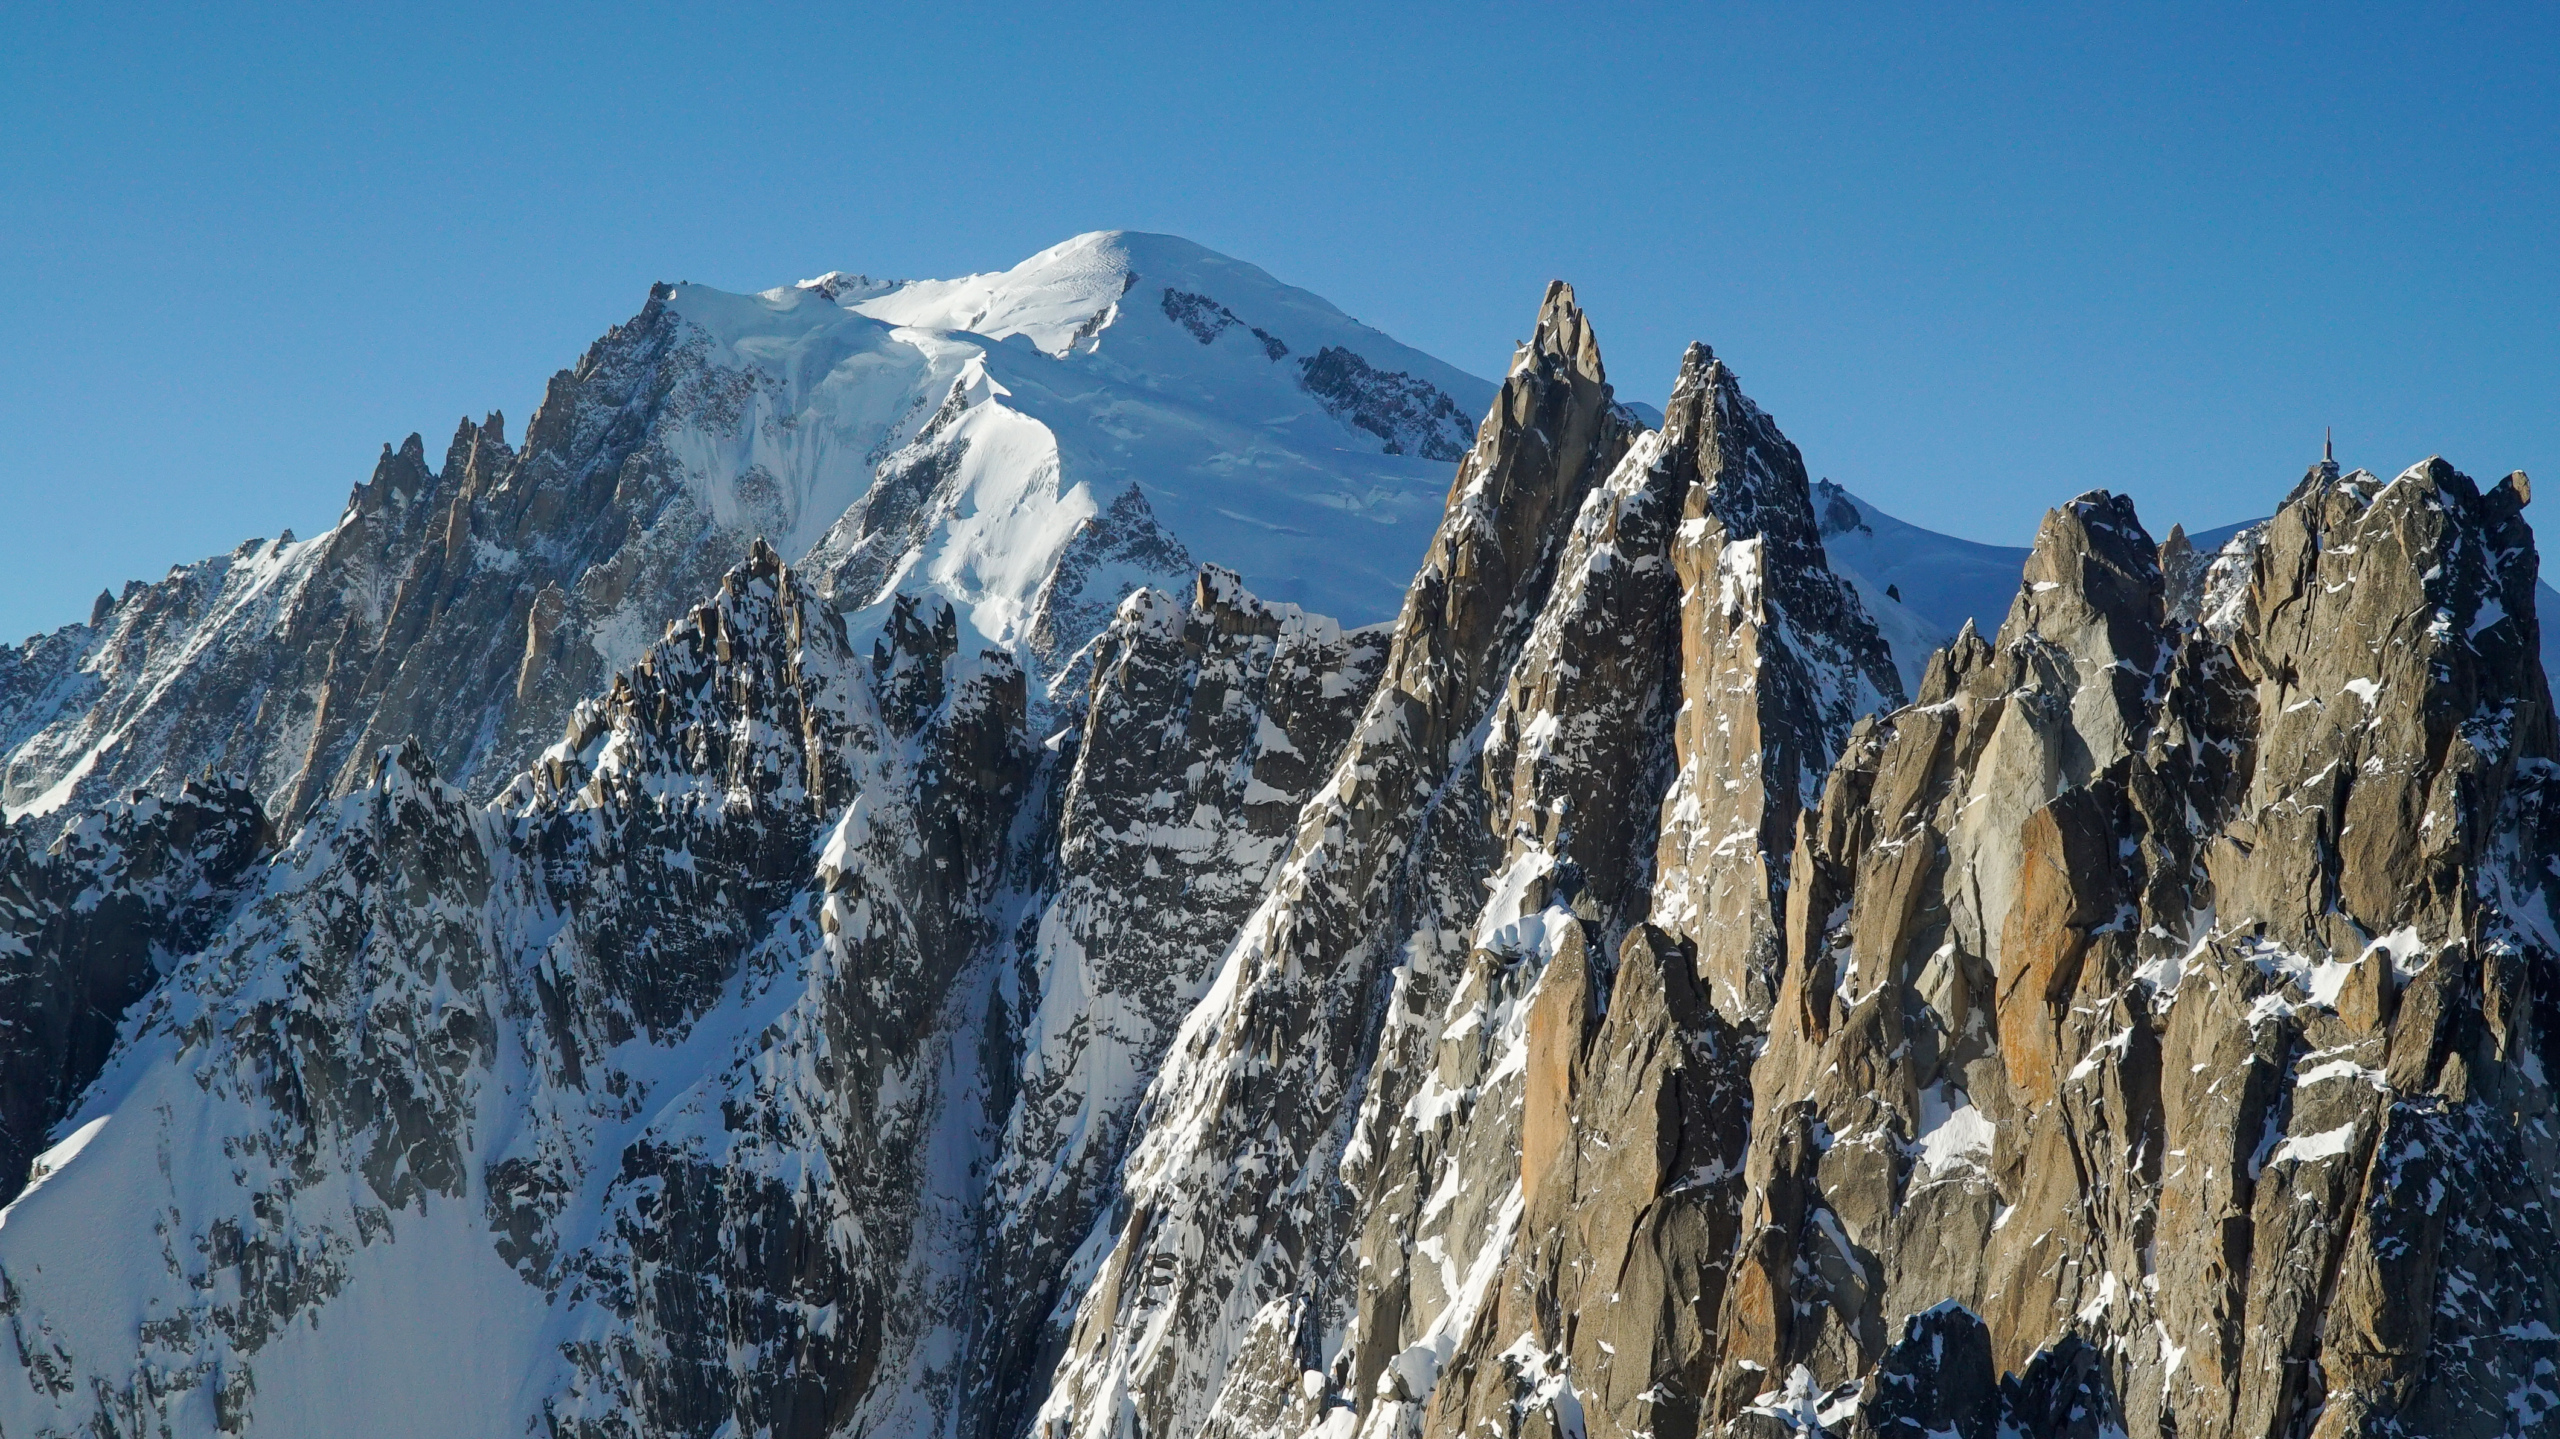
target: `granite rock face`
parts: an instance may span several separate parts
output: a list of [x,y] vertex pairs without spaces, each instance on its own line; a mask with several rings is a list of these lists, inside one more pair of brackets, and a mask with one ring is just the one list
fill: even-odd
[[[902,583],[989,495],[980,462],[1018,428],[972,359],[881,453],[880,481],[793,562],[757,541],[623,662],[588,675],[608,556],[656,553],[509,507],[614,461],[616,495],[648,493],[651,363],[595,360],[511,450],[494,420],[459,436],[443,471],[393,451],[359,525],[102,601],[73,650],[255,612],[279,674],[309,663],[352,708],[236,728],[253,773],[18,821],[0,835],[0,1327],[0,1433],[40,1435],[384,1432],[1224,1439],[2524,1435],[2560,1420],[2560,1151],[2551,1124],[2560,793],[2522,475],[2486,487],[2433,460],[2392,479],[2315,468],[2270,520],[2209,553],[2099,491],[2051,511],[1996,635],[1966,628],[1930,659],[1914,696],[1858,589],[1825,556],[1841,505],[1711,351],[1688,351],[1657,429],[1613,397],[1588,320],[1558,284],[1458,465],[1438,532],[1394,622],[1347,629],[1194,563],[1135,483],[1061,532],[999,646],[951,595]],[[46,680],[31,649],[0,677],[0,722],[34,735],[73,711],[171,736],[226,709],[141,697],[110,663]],[[580,564],[452,590],[414,555],[374,609],[316,610],[306,575],[421,541],[466,572],[492,533],[588,547]],[[1161,287],[1167,333],[1207,354],[1254,330],[1203,292]],[[487,642],[438,695],[404,670],[445,623]],[[1066,355],[1109,331],[1058,324]]]
[[[1702,345],[1687,355],[1660,432],[1643,436],[1581,512],[1560,583],[1519,665],[1487,750],[1495,835],[1507,836],[1470,973],[1437,1016],[1443,1070],[1407,1097],[1382,1076],[1365,1117],[1387,1140],[1360,1255],[1364,1304],[1354,1332],[1385,1354],[1400,1405],[1378,1404],[1367,1422],[1382,1431],[1494,1428],[1507,1433],[1562,1422],[1560,1401],[1641,1429],[1678,1429],[1697,1388],[1691,1380],[1730,1235],[1731,1188],[1745,1132],[1747,1038],[1712,1002],[1716,978],[1737,1003],[1756,964],[1773,969],[1785,862],[1769,852],[1860,712],[1900,693],[1891,659],[1852,592],[1825,567],[1801,460]],[[1548,967],[1500,960],[1505,886],[1547,886]],[[1447,1066],[1453,1034],[1483,1033],[1483,1075]],[[1517,1188],[1485,1164],[1518,1153]]]
[[[2549,698],[2527,614],[2535,568],[2521,476],[2484,489],[2435,460],[2392,481],[2315,470],[2272,520],[2210,558],[2155,544],[2125,500],[2089,494],[2050,516],[1998,637],[1965,633],[1933,662],[1917,703],[1858,721],[1897,689],[1872,628],[1824,569],[1801,467],[1700,351],[1665,416],[1584,500],[1472,753],[1473,785],[1408,777],[1363,749],[1404,695],[1467,695],[1458,670],[1408,679],[1433,611],[1409,605],[1387,679],[1330,792],[1415,795],[1392,826],[1351,805],[1310,807],[1299,851],[1157,1079],[1105,1267],[1044,1412],[1045,1432],[1741,1433],[1921,1429],[2105,1434],[2528,1433],[2551,1416],[2548,1069],[2529,999],[2552,981]],[[1339,866],[1382,830],[1414,857],[1397,887]],[[1505,400],[1559,347],[1554,309]],[[1394,898],[1344,925],[1335,907],[1384,886]],[[1367,1063],[1349,1084],[1321,1062],[1345,1050]],[[1347,1002],[1386,990],[1374,1021]]]
[[1757,1066],[1743,1224],[1710,1412],[1739,1415],[1800,1365],[1817,1389],[1856,1382],[1884,1357],[1909,1316],[1949,1299],[1976,1313],[2030,1433],[2121,1426],[2135,1434],[2507,1434],[2545,1423],[2550,1248],[2544,1039],[2524,998],[2555,979],[2547,905],[2551,705],[2527,622],[2535,566],[2521,480],[2484,488],[2435,460],[2390,481],[2316,469],[2241,553],[2243,580],[2194,620],[2126,501],[2097,492],[2052,513],[1998,637],[1963,636],[1937,660],[1915,705],[1861,726],[1802,831],[1788,911],[1791,969]]
[[[1109,1433],[1127,1417],[1151,1432],[1262,1433],[1313,1422],[1390,1432],[1550,1422],[1579,1362],[1620,1374],[1630,1416],[1657,1406],[1660,1375],[1697,1359],[1696,1276],[1722,1265],[1714,1215],[1747,1133],[1744,1036],[1704,998],[1699,945],[1768,965],[1785,860],[1766,857],[1861,710],[1900,695],[1890,658],[1851,591],[1825,569],[1801,461],[1702,346],[1687,357],[1663,431],[1644,434],[1610,398],[1587,323],[1558,286],[1460,472],[1441,536],[1399,619],[1379,693],[1301,826],[1296,848],[1155,1082],[1100,1281],[1089,1294],[1041,1420],[1048,1432]],[[1573,1287],[1603,1251],[1622,1278],[1630,1252],[1653,1256],[1627,1327],[1566,1333],[1556,1275]],[[1578,1139],[1606,1123],[1627,1141],[1585,1150]],[[1740,884],[1708,873],[1749,861]]]

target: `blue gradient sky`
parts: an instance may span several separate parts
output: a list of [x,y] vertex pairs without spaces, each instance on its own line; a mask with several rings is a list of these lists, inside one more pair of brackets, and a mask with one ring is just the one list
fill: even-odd
[[96,590],[283,529],[324,529],[385,441],[499,406],[518,430],[547,377],[666,278],[751,290],[839,267],[907,277],[999,268],[1076,231],[1115,227],[1171,231],[1245,258],[1460,366],[1496,375],[1551,275],[1578,285],[1621,393],[1658,402],[1687,340],[1708,339],[1824,473],[1907,518],[1974,538],[2023,544],[2044,507],[2089,486],[2131,491],[2155,526],[2215,524],[2268,510],[2336,425],[2342,460],[2387,472],[2436,451],[2476,475],[2560,470],[2560,51],[2553,7],[1978,7],[1926,22],[1835,6],[1399,7],[985,7],[489,7],[352,19],[341,7],[149,10],[10,4],[0,56],[0,476],[0,636],[82,619]]

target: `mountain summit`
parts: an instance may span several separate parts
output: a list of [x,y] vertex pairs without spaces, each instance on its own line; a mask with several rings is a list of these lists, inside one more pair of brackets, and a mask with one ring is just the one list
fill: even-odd
[[1391,614],[1491,386],[1404,346],[1252,267],[1171,237],[1115,232],[1080,236],[1005,272],[952,281],[881,282],[837,275],[748,296],[668,284],[551,382],[514,447],[498,416],[460,426],[438,465],[419,436],[385,452],[334,528],[308,541],[253,542],[102,603],[91,620],[0,655],[0,804],[14,817],[215,770],[245,774],[268,805],[290,815],[359,783],[374,749],[414,736],[448,778],[486,795],[534,757],[580,698],[598,690],[762,537],[849,615],[879,614],[890,591],[932,592],[954,602],[976,641],[1022,652],[1034,666],[1041,709],[1122,596],[1141,584],[1186,587],[1195,555],[1217,558],[1258,590],[1358,623]]

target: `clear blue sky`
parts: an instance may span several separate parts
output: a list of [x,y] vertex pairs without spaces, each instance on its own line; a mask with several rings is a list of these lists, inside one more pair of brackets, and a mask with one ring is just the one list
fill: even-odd
[[1686,341],[1708,339],[1824,473],[1897,514],[1979,539],[2024,543],[2044,506],[2093,485],[2131,491],[2160,532],[2268,510],[2336,425],[2342,460],[2387,472],[2436,451],[2477,476],[2560,468],[2560,54],[2551,7],[1965,7],[1928,21],[1843,6],[1169,7],[380,7],[123,9],[11,2],[0,15],[0,256],[14,293],[0,316],[0,636],[82,619],[96,590],[284,529],[325,529],[384,441],[499,406],[518,429],[548,377],[667,278],[752,290],[838,267],[906,277],[999,268],[1076,231],[1120,227],[1172,231],[1249,260],[1458,365],[1497,375],[1551,275],[1578,285],[1622,394],[1658,401]]

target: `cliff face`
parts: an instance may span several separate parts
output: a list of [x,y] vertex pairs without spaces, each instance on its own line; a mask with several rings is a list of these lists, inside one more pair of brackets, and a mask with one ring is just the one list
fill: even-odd
[[1369,699],[1388,648],[1382,627],[1347,632],[1328,620],[1255,600],[1228,572],[1204,569],[1188,611],[1150,591],[1131,596],[1098,648],[1090,705],[1061,795],[1044,901],[1019,933],[1015,1005],[1023,1017],[988,1201],[988,1233],[978,1275],[991,1302],[971,1361],[975,1427],[991,1436],[1015,1433],[1057,1360],[1093,1257],[1079,1252],[1116,1190],[1119,1165],[1143,1089],[1210,979],[1226,943],[1262,899],[1298,816]]
[[[1043,1415],[1050,1431],[1479,1433],[1896,1432],[1897,1425],[2049,1433],[2523,1433],[2549,1414],[2548,1072],[2529,997],[2555,981],[2548,903],[2550,706],[2529,614],[2535,570],[2521,476],[2485,490],[2436,460],[2390,482],[2317,470],[2272,519],[2217,557],[2164,556],[2122,498],[2084,495],[2049,518],[1998,636],[1965,633],[1932,663],[1917,703],[1858,720],[1897,688],[1871,624],[1824,567],[1801,466],[1716,364],[1693,352],[1659,433],[1637,436],[1575,512],[1517,646],[1477,646],[1508,673],[1486,707],[1409,719],[1415,700],[1474,698],[1462,667],[1418,668],[1456,565],[1425,573],[1400,624],[1388,678],[1286,870],[1156,1081],[1107,1261]],[[1420,731],[1428,754],[1481,713],[1453,778],[1390,767],[1363,739]],[[1464,501],[1507,433],[1489,422],[1436,550],[1479,527]],[[1562,348],[1553,312],[1503,400],[1514,409]],[[1355,864],[1384,837],[1405,868],[1384,884]]]
[[[899,582],[981,515],[1013,415],[971,359],[799,567],[759,542],[645,646],[571,697],[583,590],[506,590],[523,645],[434,689],[385,671],[358,723],[307,726],[284,824],[271,772],[20,821],[0,836],[0,1153],[15,1202],[0,1214],[0,1433],[1249,1436],[2496,1435],[2545,1431],[2560,1405],[2550,1027],[2560,803],[2522,475],[2485,488],[2434,460],[2391,480],[2315,469],[2271,520],[2215,551],[2154,540],[2122,497],[2088,493],[2050,513],[1996,635],[1969,626],[1925,664],[1917,692],[1824,537],[1843,531],[1791,445],[1703,345],[1686,355],[1658,429],[1614,400],[1589,323],[1559,284],[1458,465],[1437,532],[1393,622],[1347,629],[1203,566],[1179,589],[1137,583],[1189,564],[1139,487],[1060,532],[999,643],[951,592]],[[475,426],[442,473],[387,459],[383,526],[503,511],[474,454],[526,477],[624,423],[565,394],[518,454]],[[1159,306],[1174,342],[1270,369],[1290,351],[1257,317],[1189,289]],[[206,583],[243,604],[355,552],[345,526],[325,549],[246,552]],[[541,711],[557,725],[508,778],[442,779]],[[102,607],[97,632],[205,600],[178,580]],[[300,665],[303,603],[277,600],[274,663]],[[436,613],[412,571],[370,626]],[[1398,434],[1437,436],[1438,406],[1397,410]],[[1110,330],[1057,323],[1067,355]]]
[[[1693,951],[1716,955],[1738,1010],[1772,981],[1785,852],[1770,854],[1857,713],[1899,692],[1890,657],[1851,591],[1824,567],[1801,460],[1702,347],[1687,358],[1661,433],[1641,434],[1611,401],[1587,323],[1558,286],[1460,472],[1441,534],[1398,622],[1378,695],[1300,826],[1298,845],[1158,1076],[1128,1169],[1114,1243],[1042,1414],[1053,1431],[1106,1434],[1131,1416],[1151,1432],[1263,1433],[1344,1417],[1388,1432],[1420,1426],[1442,1367],[1500,1368],[1519,1332],[1500,1328],[1497,1275],[1550,1237],[1522,1224],[1528,1188],[1567,1209],[1570,1181],[1549,1176],[1574,1115],[1585,1046],[1625,949],[1673,955],[1694,1008]],[[1692,1084],[1686,1047],[1634,1068],[1677,1091]],[[1689,1220],[1655,1208],[1635,1219],[1650,1246]]]

